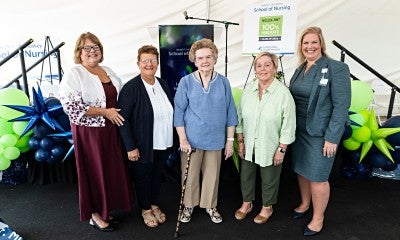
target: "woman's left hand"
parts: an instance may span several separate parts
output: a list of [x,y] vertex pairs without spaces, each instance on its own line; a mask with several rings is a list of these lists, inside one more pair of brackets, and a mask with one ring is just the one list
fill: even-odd
[[329,157],[329,158],[334,156],[336,153],[337,148],[337,144],[332,143],[327,141],[325,141],[323,149],[323,154],[325,157]]
[[124,118],[118,113],[120,110],[121,109],[111,108],[107,108],[106,111],[105,117],[111,121],[112,123],[117,125],[118,126],[122,126],[123,124]]
[[274,155],[273,162],[274,166],[277,166],[282,164],[284,159],[285,153],[283,153],[278,150],[277,149]]

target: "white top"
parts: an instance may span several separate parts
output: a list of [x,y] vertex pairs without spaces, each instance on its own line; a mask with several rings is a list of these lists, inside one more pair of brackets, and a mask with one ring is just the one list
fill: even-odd
[[173,145],[173,108],[166,94],[156,78],[154,85],[151,85],[142,79],[143,83],[145,87],[149,97],[152,105],[154,118],[153,133],[153,149],[158,150],[164,150]]

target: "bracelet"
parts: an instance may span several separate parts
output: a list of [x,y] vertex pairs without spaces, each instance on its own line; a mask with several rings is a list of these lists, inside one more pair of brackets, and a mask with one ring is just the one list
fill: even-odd
[[228,141],[234,141],[234,138],[232,138],[228,137],[227,140]]

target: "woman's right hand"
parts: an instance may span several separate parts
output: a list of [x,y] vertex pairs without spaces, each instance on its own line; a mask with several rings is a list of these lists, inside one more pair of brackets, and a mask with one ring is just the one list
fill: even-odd
[[190,154],[192,151],[191,145],[189,143],[187,139],[182,139],[184,140],[180,140],[180,148],[182,152],[187,152],[185,153]]
[[118,113],[121,109],[111,108],[107,108],[106,110],[105,108],[105,112],[104,116],[112,122],[112,123],[118,125],[116,126],[121,126],[123,125],[123,121],[125,121],[123,117]]

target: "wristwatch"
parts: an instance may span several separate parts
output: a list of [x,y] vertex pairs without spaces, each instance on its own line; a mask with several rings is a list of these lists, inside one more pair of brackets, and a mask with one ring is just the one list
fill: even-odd
[[278,147],[279,152],[284,153],[286,153],[286,149],[282,148],[283,147]]

